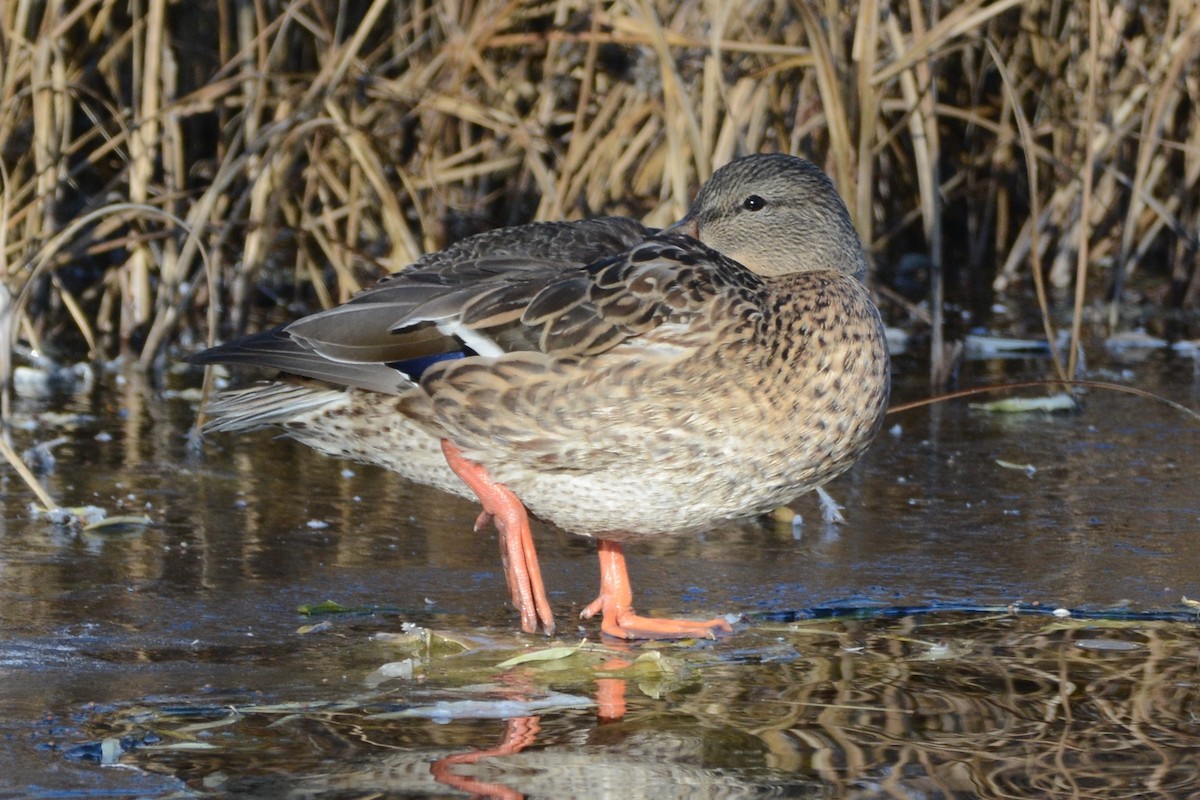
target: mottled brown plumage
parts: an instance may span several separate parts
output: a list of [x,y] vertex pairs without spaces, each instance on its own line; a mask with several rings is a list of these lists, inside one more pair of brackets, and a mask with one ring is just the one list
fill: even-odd
[[[334,387],[280,383],[229,394],[212,405],[210,430],[235,430],[273,423],[325,453],[385,466],[412,480],[483,500],[488,514],[512,502],[489,499],[464,471],[477,465],[486,479],[509,489],[535,514],[569,531],[606,540],[685,534],[733,517],[764,512],[839,475],[863,453],[880,425],[888,394],[888,361],[882,323],[862,282],[867,262],[844,205],[828,178],[810,162],[781,154],[740,158],[713,174],[682,221],[661,233],[620,218],[536,224],[482,234],[424,258],[339,307],[202,353],[194,360],[253,363],[320,380]],[[605,610],[605,631],[620,635],[684,635],[722,627],[717,621],[675,631],[610,621],[603,594],[589,611]],[[523,612],[523,627],[554,625],[532,606]],[[466,348],[465,357],[427,361]],[[513,588],[519,606],[529,599]]]

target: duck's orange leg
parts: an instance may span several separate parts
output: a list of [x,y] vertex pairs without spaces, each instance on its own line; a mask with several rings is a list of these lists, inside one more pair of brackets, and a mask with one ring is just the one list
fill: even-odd
[[602,612],[601,630],[604,634],[623,639],[655,639],[710,638],[733,632],[730,624],[723,618],[701,621],[667,619],[637,616],[632,607],[632,591],[621,546],[615,541],[599,540],[598,547],[601,570],[601,594],[581,612],[581,617],[590,618]]
[[527,514],[522,503],[511,490],[493,480],[484,467],[466,458],[456,446],[447,440],[442,440],[443,452],[450,467],[475,493],[484,509],[476,524],[477,531],[491,519],[498,530],[508,585],[513,598],[513,604],[520,611],[522,631],[535,633],[540,623],[547,635],[554,634],[555,624],[542,579]]

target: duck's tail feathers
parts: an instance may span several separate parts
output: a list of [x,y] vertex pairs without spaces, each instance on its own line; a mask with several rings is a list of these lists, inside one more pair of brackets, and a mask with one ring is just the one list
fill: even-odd
[[413,386],[413,380],[399,369],[386,363],[343,361],[327,358],[289,336],[285,331],[286,325],[240,338],[188,356],[185,361],[195,364],[225,363],[276,369],[288,374],[310,378],[341,386],[355,387],[388,394],[398,394]]
[[202,427],[203,433],[251,430],[272,425],[283,425],[305,415],[349,400],[345,389],[289,383],[271,383],[220,394],[204,408],[208,418]]

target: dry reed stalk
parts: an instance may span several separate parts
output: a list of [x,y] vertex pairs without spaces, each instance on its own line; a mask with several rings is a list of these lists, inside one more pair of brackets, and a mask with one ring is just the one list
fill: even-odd
[[[952,376],[953,361],[945,343],[944,294],[942,275],[942,224],[939,171],[940,147],[935,111],[937,94],[929,61],[917,61],[899,76],[915,165],[924,235],[930,254],[930,305],[931,311],[930,384],[935,391],[945,388]],[[884,25],[893,48],[902,58],[906,43],[894,16],[890,16]],[[913,39],[920,41],[926,29],[922,10],[916,2],[909,2]]]
[[1010,98],[1011,105],[1026,155],[1025,162],[1029,181],[1032,210],[1028,223],[1032,275],[1044,332],[1050,348],[1055,368],[1059,378],[1067,378],[1056,345],[1057,339],[1048,300],[1042,266],[1041,235],[1042,215],[1038,199],[1038,159],[1031,157],[1033,136],[1030,124],[1023,111],[1016,87],[1009,70],[1002,60],[1001,56],[989,41],[988,48]]
[[814,66],[831,147],[832,175],[847,203],[853,203],[856,192],[853,182],[851,126],[842,97],[838,75],[839,71],[820,20],[806,1],[798,6],[804,25],[808,42],[813,51],[815,61]]
[[879,56],[880,34],[880,13],[879,0],[864,0],[860,8],[852,49],[852,57],[857,66],[857,84],[855,89],[859,107],[859,120],[857,142],[855,191],[852,216],[860,233],[865,241],[872,242],[874,235],[874,176],[876,165],[874,150],[880,118],[880,96],[871,80],[876,71]]
[[[1160,62],[1164,57],[1170,60],[1158,72],[1163,76],[1150,105],[1146,108],[1140,131],[1138,151],[1130,198],[1126,212],[1115,276],[1116,286],[1110,313],[1110,327],[1115,328],[1117,308],[1121,298],[1121,290],[1127,273],[1132,270],[1133,244],[1135,233],[1144,227],[1136,223],[1145,205],[1147,183],[1152,161],[1159,154],[1164,116],[1184,99],[1177,90],[1184,68],[1195,64],[1200,43],[1200,14],[1193,13],[1183,34],[1162,51]],[[1161,159],[1159,165],[1166,166]]]
[[1097,84],[1100,78],[1098,53],[1101,45],[1100,32],[1100,13],[1098,0],[1089,0],[1089,21],[1087,87],[1085,106],[1085,123],[1083,131],[1084,147],[1084,158],[1079,219],[1080,219],[1077,253],[1075,295],[1068,354],[1067,375],[1072,378],[1078,377],[1077,368],[1082,329],[1083,316],[1082,312],[1086,301],[1086,291],[1091,225],[1091,210],[1095,152],[1092,133],[1096,126],[1097,112]]

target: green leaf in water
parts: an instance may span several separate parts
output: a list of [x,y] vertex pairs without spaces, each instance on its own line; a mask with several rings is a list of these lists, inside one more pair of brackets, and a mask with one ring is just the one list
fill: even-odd
[[562,646],[543,649],[522,654],[506,660],[498,664],[497,668],[504,669],[531,662],[540,662],[561,660],[574,655],[581,649],[586,641],[586,639],[574,646]]
[[298,612],[305,615],[347,613],[352,610],[332,600],[328,599],[316,605],[308,604],[303,604],[298,607]]

